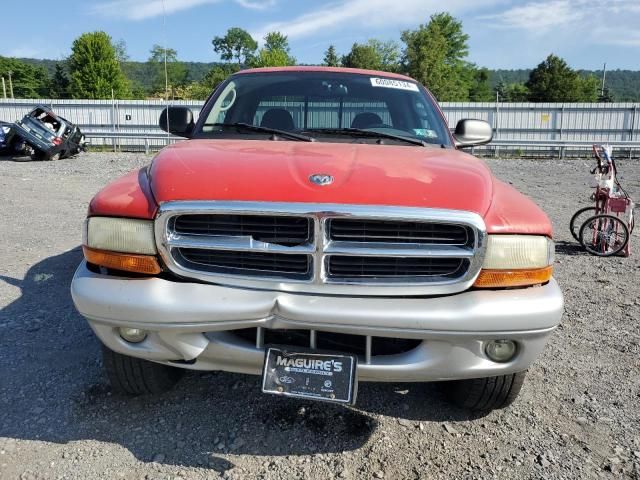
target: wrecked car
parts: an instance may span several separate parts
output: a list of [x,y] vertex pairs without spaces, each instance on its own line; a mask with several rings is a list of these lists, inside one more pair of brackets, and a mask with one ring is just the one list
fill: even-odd
[[77,154],[85,149],[84,137],[79,127],[55,113],[50,109],[44,106],[37,106],[20,120],[15,122],[7,136],[6,141],[9,145],[17,145],[23,143],[22,153],[29,155],[35,160],[56,160],[72,156]]
[[527,372],[560,322],[564,298],[553,276],[554,245],[550,220],[533,201],[492,175],[486,163],[462,150],[490,142],[494,131],[484,120],[462,119],[451,133],[432,94],[412,78],[387,72],[323,67],[287,67],[239,71],[220,85],[205,104],[197,121],[188,107],[172,107],[161,115],[161,128],[189,139],[163,148],[149,165],[107,185],[91,200],[83,237],[84,258],[70,286],[74,303],[103,344],[104,364],[114,390],[132,394],[157,393],[174,386],[184,369],[262,375],[260,390],[264,393],[347,404],[355,403],[358,382],[443,382],[455,404],[475,411],[506,407],[518,396]]
[[7,141],[12,125],[11,123],[0,121],[0,155],[10,155],[16,152],[13,145],[7,142]]

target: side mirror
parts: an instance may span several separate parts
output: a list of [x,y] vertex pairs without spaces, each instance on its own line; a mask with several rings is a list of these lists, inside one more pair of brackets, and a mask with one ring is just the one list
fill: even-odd
[[473,119],[463,119],[458,122],[454,134],[453,134],[457,148],[463,148],[486,144],[492,141],[493,135],[493,130],[490,124],[486,121]]
[[183,137],[190,137],[191,134],[195,125],[192,111],[188,108],[183,106],[165,107],[160,116],[159,125],[161,129],[172,134]]

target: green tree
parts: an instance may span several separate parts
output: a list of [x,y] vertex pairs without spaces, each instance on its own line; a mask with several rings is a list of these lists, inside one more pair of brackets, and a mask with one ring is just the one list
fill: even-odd
[[354,43],[350,51],[342,59],[342,67],[376,70],[380,70],[382,66],[382,60],[379,54],[372,45]]
[[324,55],[323,65],[331,67],[339,67],[341,63],[340,58],[338,54],[334,45],[330,45]]
[[216,65],[205,75],[201,81],[192,83],[190,87],[190,99],[201,100],[205,99],[228,77],[239,70],[238,66],[234,64]]
[[401,38],[405,45],[403,61],[405,68],[411,76],[427,86],[440,101],[465,101],[469,99],[469,93],[474,81],[474,67],[465,61],[468,51],[467,41],[469,36],[462,31],[462,23],[446,13],[433,14],[428,24],[419,26],[416,30],[408,30],[403,32]]
[[127,52],[127,47],[126,42],[122,39],[121,39],[114,43],[114,48],[116,53],[116,57],[119,63],[128,62],[130,58]]
[[128,82],[122,71],[116,55],[116,50],[109,35],[101,31],[84,33],[73,42],[71,55],[68,60],[68,67],[70,79],[69,87],[72,98],[105,99],[111,98],[112,94],[117,98],[127,98],[130,94]]
[[11,78],[11,82],[13,86],[13,93],[15,98],[37,98],[48,97],[49,78],[46,70],[42,67],[33,66],[17,59],[12,58],[0,57],[0,77],[4,77],[8,96],[10,95],[9,75]]
[[289,53],[290,49],[288,41],[288,37],[277,31],[266,33],[264,39],[265,43],[264,45],[264,49],[270,51],[275,51],[280,50]]
[[578,87],[580,92],[580,102],[595,102],[599,101],[600,91],[600,80],[593,75],[585,75],[587,76],[580,75],[580,79],[578,83]]
[[491,88],[489,80],[489,71],[485,68],[480,69],[475,69],[473,76],[473,81],[469,93],[469,100],[473,102],[489,102],[495,100],[495,95]]
[[505,79],[500,78],[500,79],[496,84],[496,85],[494,89],[494,93],[498,95],[497,96],[498,101],[507,101],[506,98],[506,92],[507,86],[508,84],[503,80]]
[[531,72],[526,85],[529,91],[529,100],[535,102],[592,102],[597,100],[597,79],[593,77],[583,77],[577,72],[570,68],[563,59],[555,55],[551,54]]
[[462,23],[449,14],[445,12],[435,14],[431,16],[429,25],[438,30],[445,37],[447,45],[446,54],[447,63],[454,64],[463,61],[468,56],[469,50],[468,45],[469,35],[464,33]]
[[[150,55],[148,62],[150,69],[150,73],[153,77],[153,87],[154,91],[164,91],[165,87],[165,48],[155,43],[150,51]],[[170,90],[178,86],[186,85],[188,72],[186,66],[178,60],[176,49],[166,48],[166,66],[168,85]]]
[[294,65],[296,60],[290,54],[290,49],[287,36],[277,32],[268,32],[264,38],[265,42],[263,46],[254,57],[249,60],[249,65],[254,68],[261,67],[272,67]]
[[344,67],[388,71],[395,71],[399,70],[399,66],[401,54],[400,49],[397,43],[392,41],[383,42],[375,39],[370,39],[367,43],[363,44],[354,43],[349,53],[342,58],[342,64]]
[[249,64],[252,68],[267,67],[273,67],[293,65],[295,62],[287,53],[281,50],[276,50],[270,51],[265,49],[261,49],[256,56],[255,56],[250,60]]
[[216,36],[212,41],[214,51],[219,54],[222,60],[229,62],[235,59],[238,65],[241,66],[248,63],[248,61],[253,55],[257,49],[258,45],[248,32],[238,27],[231,27],[223,37]]
[[398,43],[392,40],[388,41],[382,41],[375,39],[371,39],[366,43],[373,48],[377,54],[380,60],[380,68],[385,71],[396,72],[400,70],[401,51]]
[[509,102],[527,102],[529,98],[530,93],[528,89],[524,83],[518,82],[508,84],[505,90],[504,101]]
[[601,91],[599,95],[598,96],[598,102],[601,103],[610,103],[614,102],[614,98],[609,88],[605,86]]
[[49,96],[52,98],[60,99],[64,99],[69,98],[69,80],[65,69],[62,63],[59,62],[55,64],[55,70],[54,74],[50,83]]

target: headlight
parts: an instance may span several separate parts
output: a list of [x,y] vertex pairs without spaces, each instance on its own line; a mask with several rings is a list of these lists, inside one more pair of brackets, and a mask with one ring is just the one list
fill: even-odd
[[489,235],[485,257],[483,265],[483,269],[517,269],[542,268],[550,265],[553,261],[554,243],[548,237],[540,236],[518,235]]
[[518,287],[546,283],[552,277],[552,264],[554,260],[554,242],[546,236],[522,235],[489,235],[485,257],[482,269],[474,286],[482,288]]
[[121,252],[154,255],[157,253],[156,249],[153,226],[153,221],[133,219],[105,217],[92,217],[87,220],[85,245],[91,248],[116,252]]
[[156,256],[157,252],[154,238],[153,221],[133,219],[106,217],[91,217],[86,221],[83,239],[83,250],[86,260],[90,263],[112,269],[148,274],[157,274],[162,271]]

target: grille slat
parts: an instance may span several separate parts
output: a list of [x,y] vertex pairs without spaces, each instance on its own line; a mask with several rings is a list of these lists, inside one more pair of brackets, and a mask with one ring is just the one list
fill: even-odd
[[308,255],[249,252],[222,251],[182,248],[178,248],[177,252],[191,266],[200,266],[221,273],[238,273],[249,276],[267,273],[287,275],[295,277],[309,277],[311,270],[311,259]]
[[469,232],[467,227],[460,225],[424,222],[391,221],[383,220],[341,219],[332,219],[329,223],[329,238],[333,240],[359,242],[404,243],[440,244],[451,245],[466,245],[469,241]]
[[344,277],[348,278],[363,277],[449,277],[457,275],[467,261],[455,258],[447,259],[425,258],[400,258],[344,256],[332,255],[327,260],[327,269],[331,277]]
[[[366,349],[366,336],[323,331],[316,331],[317,339],[317,348],[343,352],[358,355],[365,361]],[[309,348],[310,342],[310,330],[274,329],[265,328],[264,333],[264,345],[276,345],[303,348]],[[372,337],[372,357],[403,354],[412,350],[421,344],[423,340],[388,337]],[[247,341],[252,345],[256,344],[257,328],[250,328],[230,331],[232,334]]]
[[289,245],[300,245],[312,242],[311,235],[312,231],[310,219],[305,217],[233,214],[233,215],[219,214],[190,214],[177,216],[173,228],[177,234],[192,235],[225,236],[229,237],[238,236],[242,237],[249,236],[260,241],[272,243],[279,243]]

